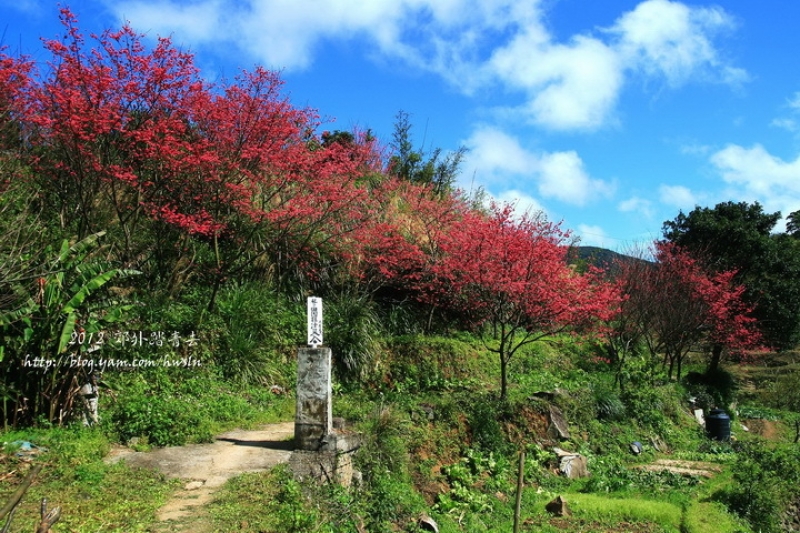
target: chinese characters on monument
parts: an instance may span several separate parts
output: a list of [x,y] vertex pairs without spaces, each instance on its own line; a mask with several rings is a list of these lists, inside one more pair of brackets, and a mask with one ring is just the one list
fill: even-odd
[[318,297],[310,297],[307,299],[308,331],[308,339],[307,344],[312,347],[315,348],[323,344],[323,318],[322,299]]

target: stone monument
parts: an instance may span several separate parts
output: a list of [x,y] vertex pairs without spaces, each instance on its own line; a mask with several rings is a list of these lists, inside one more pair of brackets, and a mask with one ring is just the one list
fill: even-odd
[[352,465],[352,456],[361,444],[359,435],[346,432],[343,423],[334,429],[332,414],[332,389],[331,384],[332,352],[330,348],[323,346],[323,310],[321,298],[313,297],[308,299],[308,337],[306,346],[300,346],[298,350],[298,362],[296,396],[295,435],[295,449],[288,462],[297,478],[310,478],[349,486],[353,478],[358,476]]
[[308,344],[298,348],[298,359],[296,397],[295,442],[297,449],[308,451],[319,451],[324,438],[332,432],[332,399],[331,376],[332,353],[330,348],[321,346],[323,341],[322,330],[323,319],[321,298],[313,297],[308,299]]

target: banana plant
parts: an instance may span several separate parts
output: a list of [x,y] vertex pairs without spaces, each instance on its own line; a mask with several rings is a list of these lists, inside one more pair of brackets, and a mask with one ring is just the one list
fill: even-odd
[[[2,354],[7,360],[0,359],[0,368],[4,368],[9,388],[17,391],[15,412],[25,411],[25,418],[34,419],[44,413],[50,423],[60,420],[69,409],[78,369],[63,365],[44,373],[40,368],[29,368],[24,362],[37,359],[55,361],[64,354],[79,327],[88,334],[98,332],[109,325],[122,319],[132,305],[101,298],[104,287],[113,279],[118,279],[138,274],[135,270],[112,268],[108,262],[93,257],[105,232],[97,232],[71,245],[66,239],[61,244],[56,256],[45,267],[45,273],[36,280],[33,294],[17,309],[0,315],[0,332],[6,331],[7,346],[13,347]],[[33,403],[23,403],[23,397]],[[7,372],[16,367],[16,372]],[[44,412],[45,403],[49,404]]]

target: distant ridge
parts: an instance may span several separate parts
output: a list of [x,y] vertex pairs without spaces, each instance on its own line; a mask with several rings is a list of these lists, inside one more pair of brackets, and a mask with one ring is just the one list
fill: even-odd
[[570,248],[567,261],[571,264],[582,264],[588,266],[593,266],[605,270],[611,270],[618,261],[642,261],[642,259],[626,255],[604,248],[592,246],[575,246]]

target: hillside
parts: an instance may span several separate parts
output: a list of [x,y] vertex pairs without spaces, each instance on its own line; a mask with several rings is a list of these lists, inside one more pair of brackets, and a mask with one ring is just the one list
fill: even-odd
[[570,248],[569,259],[571,263],[581,262],[604,270],[608,269],[619,261],[643,261],[640,259],[604,248],[592,246],[575,246]]
[[[189,54],[160,39],[154,50],[130,29],[83,40],[65,8],[65,43],[47,47],[52,56],[40,75],[28,58],[0,57],[0,206],[0,381],[1,408],[0,499],[9,500],[42,467],[7,531],[32,531],[46,499],[63,510],[53,531],[151,532],[160,508],[194,480],[170,481],[154,471],[102,461],[112,447],[142,453],[231,439],[231,431],[294,421],[298,351],[313,328],[333,354],[332,384],[333,412],[347,431],[362,434],[352,490],[279,468],[230,478],[205,509],[204,527],[217,532],[348,533],[418,532],[421,515],[435,519],[442,533],[510,532],[519,495],[522,531],[608,533],[773,533],[794,520],[800,499],[798,372],[793,362],[748,375],[738,368],[765,356],[751,349],[759,336],[729,272],[712,274],[686,253],[664,245],[655,262],[614,281],[583,267],[639,260],[593,246],[574,248],[574,268],[564,260],[571,233],[541,216],[517,213],[513,204],[483,204],[451,189],[460,157],[381,146],[370,131],[324,132],[315,110],[295,108],[283,94],[279,73],[258,68],[214,87],[201,80]],[[734,441],[709,439],[694,413],[717,407],[731,414]],[[544,507],[558,495],[568,500],[573,513],[553,517]],[[563,475],[563,454],[580,463],[582,476]],[[687,475],[659,467],[672,460],[693,463]],[[307,305],[309,297],[321,297],[322,307]]]

